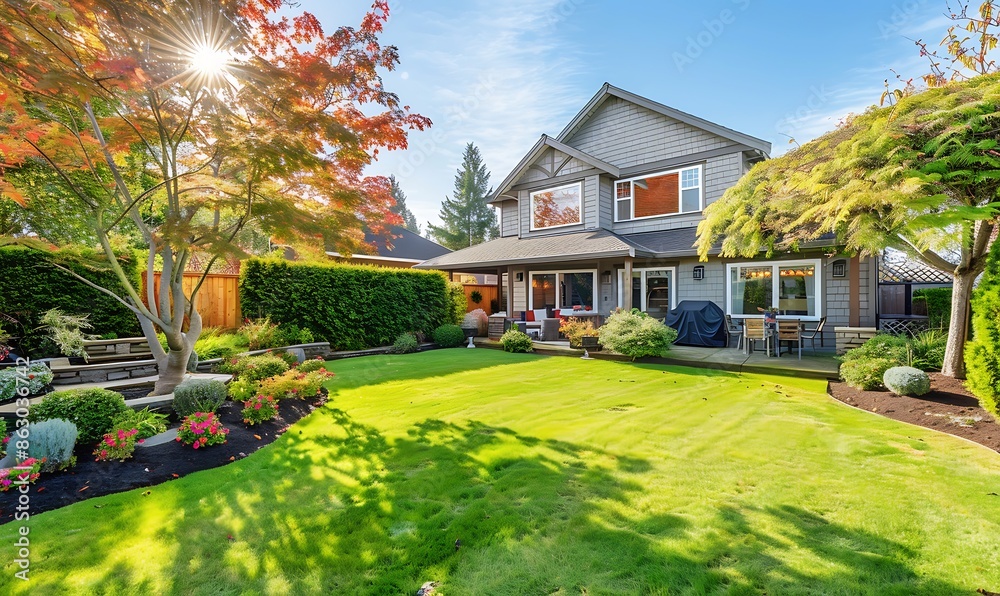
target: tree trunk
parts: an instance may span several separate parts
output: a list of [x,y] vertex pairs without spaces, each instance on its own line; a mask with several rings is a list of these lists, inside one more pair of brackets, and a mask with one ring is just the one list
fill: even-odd
[[187,370],[187,365],[192,349],[188,348],[179,351],[171,349],[162,359],[158,361],[158,379],[151,394],[149,395],[164,395],[172,393],[175,387],[183,381]]
[[970,314],[970,300],[974,281],[977,275],[974,271],[954,275],[951,310],[947,344],[943,365],[942,374],[960,379],[965,379],[964,351],[969,326]]

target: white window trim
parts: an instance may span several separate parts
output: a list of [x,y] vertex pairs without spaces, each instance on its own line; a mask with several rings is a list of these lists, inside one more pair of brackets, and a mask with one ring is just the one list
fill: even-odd
[[[529,194],[529,231],[535,231],[548,230],[566,227],[583,225],[584,217],[583,209],[584,201],[583,192],[584,194],[583,181],[559,186],[531,192]],[[580,220],[576,223],[562,224],[553,226],[541,227],[536,227],[534,220],[534,199],[537,194],[552,192],[573,187],[578,188]]]
[[[614,216],[615,223],[620,223],[668,217],[674,217],[701,213],[705,207],[705,191],[704,168],[703,163],[676,169],[648,174],[614,181],[612,188]],[[696,169],[699,173],[699,209],[695,211],[681,211],[674,213],[635,217],[635,208],[634,181],[674,174],[678,175],[678,209],[682,206],[683,190],[691,190],[682,188],[682,171]],[[624,200],[630,200],[630,217],[626,219],[619,219],[618,202]],[[628,182],[630,186],[630,197],[626,199],[619,199],[617,195],[617,184]]]
[[738,319],[763,318],[763,314],[751,315],[732,313],[732,269],[742,267],[772,267],[772,306],[777,307],[780,293],[779,285],[780,276],[777,270],[781,267],[790,267],[806,265],[813,265],[815,270],[816,314],[811,316],[807,315],[780,315],[779,318],[792,318],[807,321],[818,321],[823,315],[824,298],[823,289],[823,271],[821,259],[800,259],[800,260],[729,263],[726,268],[725,295],[725,312],[733,318]]
[[584,273],[591,273],[593,278],[594,288],[594,302],[593,311],[599,310],[598,302],[599,298],[598,273],[598,269],[577,269],[575,270],[561,270],[531,271],[528,276],[527,297],[528,310],[535,310],[533,302],[533,282],[536,275],[556,275],[556,309],[561,310],[558,305],[561,305],[562,299],[558,276],[561,274]]
[[[644,275],[646,271],[671,271],[670,300],[670,311],[677,306],[677,267],[671,267],[655,267],[633,268],[632,273],[639,272],[643,273],[642,279],[642,300],[645,301],[647,292],[646,287],[646,279]],[[624,308],[625,274],[625,269],[618,269],[618,308]],[[644,312],[646,311],[647,305],[638,305],[632,304],[633,308],[638,308]]]

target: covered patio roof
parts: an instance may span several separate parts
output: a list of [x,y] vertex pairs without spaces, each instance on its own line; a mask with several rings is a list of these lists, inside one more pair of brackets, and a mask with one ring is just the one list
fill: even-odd
[[567,261],[590,260],[619,257],[651,257],[656,256],[645,247],[627,240],[607,230],[600,229],[582,232],[550,235],[534,238],[519,238],[514,236],[497,239],[451,253],[445,254],[420,263],[415,267],[423,269],[438,269],[454,271],[495,268],[513,265]]

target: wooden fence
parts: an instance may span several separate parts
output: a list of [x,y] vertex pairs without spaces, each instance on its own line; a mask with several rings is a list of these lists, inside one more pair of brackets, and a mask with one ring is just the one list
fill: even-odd
[[[239,276],[232,274],[209,274],[202,285],[195,300],[196,307],[202,318],[204,327],[220,327],[228,329],[234,329],[240,327],[242,320],[238,286]],[[189,295],[201,277],[201,273],[184,273],[183,285],[184,293]],[[154,292],[158,294],[161,274],[157,272],[154,276]],[[145,295],[146,279],[146,273],[143,271],[143,298],[148,306],[148,299]]]
[[[498,286],[494,285],[463,284],[467,302],[467,312],[470,312],[478,308],[482,309],[489,315],[493,314],[493,310],[490,303],[494,300],[499,301]],[[471,300],[472,291],[477,291],[482,295],[482,299],[478,305]]]

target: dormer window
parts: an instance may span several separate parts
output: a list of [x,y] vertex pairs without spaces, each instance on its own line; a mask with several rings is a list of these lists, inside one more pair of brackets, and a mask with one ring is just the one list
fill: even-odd
[[700,212],[703,208],[702,165],[648,175],[615,182],[615,210],[616,222],[678,214]]
[[573,184],[531,193],[530,197],[531,219],[531,230],[547,229],[582,224],[582,183]]

